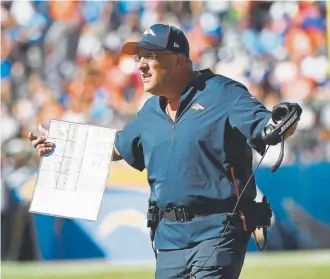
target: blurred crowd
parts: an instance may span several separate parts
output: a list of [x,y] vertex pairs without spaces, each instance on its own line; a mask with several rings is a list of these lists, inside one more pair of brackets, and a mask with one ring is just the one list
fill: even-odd
[[[37,124],[42,123],[47,129],[50,119],[55,119],[101,125],[121,129],[135,114],[149,96],[143,90],[134,60],[120,53],[121,46],[125,41],[137,39],[146,28],[155,23],[164,23],[174,25],[184,30],[190,42],[191,54],[195,69],[211,68],[215,72],[235,79],[246,85],[252,93],[269,108],[282,101],[298,102],[304,109],[297,133],[286,145],[285,164],[299,163],[303,164],[321,161],[330,161],[330,85],[326,30],[326,3],[313,1],[264,2],[246,1],[235,2],[213,1],[170,1],[135,1],[51,1],[35,0],[31,1],[1,1],[1,146],[1,160],[2,176],[8,185],[15,186],[37,168],[39,160],[30,143],[26,140],[28,131],[37,132]],[[264,164],[273,163],[277,152],[265,159]]]

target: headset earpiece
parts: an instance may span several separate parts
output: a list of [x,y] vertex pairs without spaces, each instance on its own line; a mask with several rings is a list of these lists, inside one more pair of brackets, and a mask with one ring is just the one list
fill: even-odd
[[287,116],[290,112],[290,106],[289,106],[284,103],[275,107],[273,111],[272,112],[272,119],[274,122],[276,124]]

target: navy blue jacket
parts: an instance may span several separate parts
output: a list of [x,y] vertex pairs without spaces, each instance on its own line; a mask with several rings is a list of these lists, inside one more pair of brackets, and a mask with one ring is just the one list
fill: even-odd
[[[147,169],[148,179],[151,189],[150,199],[156,203],[161,210],[177,206],[193,207],[198,206],[207,206],[211,202],[220,202],[231,197],[236,198],[235,188],[231,175],[231,169],[233,167],[236,181],[241,191],[252,172],[252,145],[260,153],[264,152],[265,146],[259,138],[260,133],[271,117],[271,113],[256,99],[252,96],[242,84],[223,76],[215,75],[207,68],[182,93],[175,123],[165,113],[166,100],[162,97],[152,97],[148,100],[132,122],[128,123],[122,131],[118,132],[115,145],[124,160],[133,167],[139,170]],[[191,244],[210,238],[220,236],[221,224],[224,219],[223,214],[216,214],[206,217],[196,218],[191,221],[182,223],[162,220],[156,232],[155,243],[157,249],[172,249],[185,248]],[[252,178],[244,193],[245,198],[255,199],[256,193],[255,182]]]

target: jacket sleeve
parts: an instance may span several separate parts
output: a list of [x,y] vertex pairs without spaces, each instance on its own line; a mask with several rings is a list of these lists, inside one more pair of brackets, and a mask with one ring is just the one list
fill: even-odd
[[141,171],[145,169],[144,159],[143,148],[141,140],[141,112],[139,112],[134,120],[133,120],[126,125],[123,130],[117,133],[115,143],[116,148],[120,154],[123,159],[131,166],[136,169]]
[[243,85],[237,84],[233,84],[231,88],[230,98],[232,100],[228,110],[228,116],[230,125],[235,129],[239,130],[247,139],[248,143],[255,149],[260,153],[263,154],[265,149],[265,145],[260,136],[262,130],[267,124],[271,117],[271,112],[265,108],[265,106],[248,92],[248,91]]

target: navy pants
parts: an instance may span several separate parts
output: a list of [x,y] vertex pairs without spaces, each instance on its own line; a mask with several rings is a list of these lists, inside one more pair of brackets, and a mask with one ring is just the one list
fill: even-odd
[[[239,278],[244,261],[245,256],[248,243],[251,233],[245,231],[242,228],[230,229],[217,247],[216,246],[220,239],[218,238],[209,239],[201,242],[192,247],[176,250],[159,250],[156,266],[156,271],[155,278],[158,279],[188,279],[192,278],[197,279],[206,278],[211,279],[235,279]],[[216,249],[203,267],[202,266],[214,249]],[[194,276],[190,275],[192,272]]]

